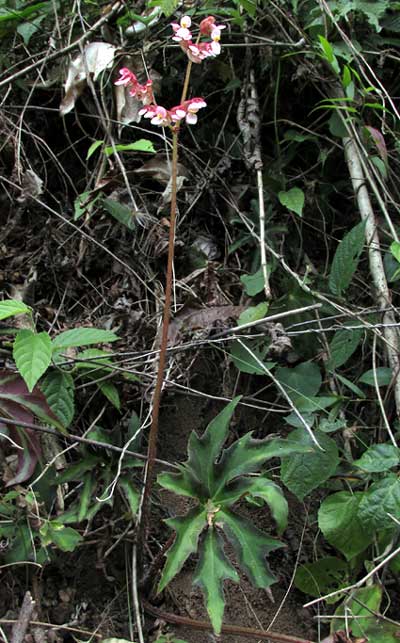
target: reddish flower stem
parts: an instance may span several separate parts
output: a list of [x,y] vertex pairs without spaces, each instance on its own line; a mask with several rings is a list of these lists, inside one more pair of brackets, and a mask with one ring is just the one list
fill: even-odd
[[[171,200],[170,212],[167,269],[162,327],[162,333],[159,356],[159,360],[153,399],[152,418],[148,441],[147,460],[144,489],[142,498],[141,515],[137,539],[139,556],[143,550],[143,545],[146,541],[149,524],[151,492],[154,480],[154,469],[157,456],[158,444],[159,416],[168,344],[168,334],[171,310],[174,253],[177,200],[178,146],[179,123],[173,128],[172,149]],[[185,101],[187,96],[192,65],[190,60],[187,66],[181,98],[181,104]]]
[[[150,500],[154,477],[154,468],[157,455],[160,405],[163,385],[168,343],[168,334],[171,306],[173,271],[177,194],[178,135],[180,131],[176,127],[173,132],[171,203],[170,211],[168,252],[164,307],[163,311],[162,330],[158,367],[153,397],[152,418],[148,441],[147,462],[145,476],[145,483],[142,500],[141,515],[138,536],[138,544],[143,545],[147,537],[150,509]],[[143,547],[139,547],[137,551],[142,551]]]

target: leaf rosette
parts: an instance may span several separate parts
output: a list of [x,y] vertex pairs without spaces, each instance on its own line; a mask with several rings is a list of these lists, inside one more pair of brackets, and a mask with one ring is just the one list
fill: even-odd
[[281,488],[265,475],[255,475],[268,459],[285,457],[295,453],[310,451],[311,447],[278,438],[257,440],[249,432],[234,442],[227,449],[223,448],[229,432],[229,423],[241,397],[237,397],[224,408],[210,423],[201,438],[193,431],[188,443],[188,460],[180,466],[180,472],[176,474],[163,472],[158,478],[158,484],[176,494],[194,499],[197,503],[187,514],[166,520],[167,525],[176,532],[175,540],[168,552],[158,591],[162,591],[179,572],[190,555],[199,551],[199,559],[194,575],[194,583],[199,585],[204,593],[207,611],[216,634],[220,634],[225,604],[223,589],[224,580],[239,582],[238,573],[227,557],[224,548],[225,541],[229,542],[240,567],[256,588],[267,588],[276,580],[265,559],[270,552],[283,546],[281,542],[258,529],[252,522],[233,511],[232,506],[241,499],[266,503],[269,507],[280,534],[286,528],[288,516],[288,505]]

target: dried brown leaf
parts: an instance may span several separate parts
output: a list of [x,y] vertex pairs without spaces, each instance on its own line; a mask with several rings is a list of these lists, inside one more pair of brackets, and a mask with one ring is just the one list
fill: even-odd
[[63,116],[70,112],[74,107],[77,99],[82,93],[87,83],[87,74],[93,75],[93,80],[96,81],[99,75],[107,68],[113,64],[116,49],[112,44],[101,42],[93,42],[86,46],[83,54],[80,54],[72,60],[69,66],[65,87],[65,95],[60,106],[60,114]]

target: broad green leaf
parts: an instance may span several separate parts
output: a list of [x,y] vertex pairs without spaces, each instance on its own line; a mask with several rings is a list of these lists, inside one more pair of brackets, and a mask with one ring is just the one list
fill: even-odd
[[298,453],[307,453],[306,458],[312,455],[313,449],[310,445],[278,438],[258,440],[252,438],[252,433],[248,433],[236,441],[227,449],[223,453],[219,463],[216,468],[219,472],[218,480],[215,486],[215,500],[224,486],[238,476],[258,470],[261,465],[268,460],[274,458],[282,458],[289,455],[293,456]]
[[[317,561],[300,565],[297,570],[294,580],[295,587],[306,594],[315,597],[319,597],[335,591],[347,585],[349,573],[348,564],[344,561],[333,556],[327,556]],[[340,595],[336,595],[331,601],[336,602],[340,599]]]
[[240,280],[243,284],[247,295],[252,297],[258,294],[263,291],[264,287],[264,276],[262,268],[259,268],[256,273],[247,275],[241,275]]
[[116,341],[120,338],[111,331],[93,328],[76,328],[65,331],[59,334],[52,342],[53,350],[65,349],[71,347],[77,347],[101,343],[108,343]]
[[117,387],[112,383],[108,381],[101,381],[103,382],[98,382],[97,386],[102,393],[111,403],[117,410],[120,410],[121,406],[119,394]]
[[239,317],[238,322],[239,326],[257,321],[264,318],[268,311],[269,305],[267,302],[262,302],[255,306],[252,306],[243,311]]
[[122,489],[127,500],[131,511],[132,516],[136,515],[139,507],[140,495],[137,489],[129,478],[124,477],[120,478],[118,483],[121,488]]
[[40,387],[46,398],[51,409],[61,422],[66,429],[70,425],[74,416],[74,382],[70,373],[57,370],[50,370],[42,382]]
[[345,329],[341,329],[336,332],[329,346],[331,355],[327,365],[328,369],[334,370],[345,364],[357,348],[363,335],[363,329],[355,329],[349,330]]
[[[250,374],[265,375],[265,369],[261,366],[257,360],[261,361],[266,369],[274,368],[275,362],[264,362],[264,358],[269,348],[269,341],[262,341],[262,342],[251,340],[243,340],[239,341],[233,341],[231,347],[230,356],[235,366],[242,372]],[[246,345],[249,350],[246,350]]]
[[294,453],[289,457],[283,457],[281,467],[281,480],[287,487],[291,491],[301,500],[309,493],[321,485],[332,476],[335,472],[339,463],[338,449],[335,441],[323,432],[319,430],[315,430],[315,436],[323,450],[316,448],[308,432],[303,428],[299,428],[294,431],[288,436],[287,441],[293,445],[301,446],[309,449],[309,453]]
[[173,14],[177,8],[180,0],[154,0],[148,5],[151,7],[160,7],[163,13],[167,18]]
[[340,297],[350,284],[354,274],[357,268],[359,259],[365,243],[365,222],[363,221],[358,224],[343,237],[336,250],[332,263],[329,281],[329,286],[331,293]]
[[393,376],[392,369],[385,367],[377,367],[379,368],[368,370],[359,378],[358,382],[371,386],[375,386],[375,375],[379,387],[382,386],[387,386],[391,383]]
[[[137,151],[151,153],[156,153],[153,144],[150,140],[144,139],[138,139],[140,140],[127,144],[121,144],[115,145],[115,148],[112,146],[106,146],[104,152],[107,157],[114,153],[114,149],[118,152],[133,151]],[[101,143],[104,141],[98,142],[96,143]]]
[[313,362],[304,362],[293,368],[282,367],[276,370],[276,377],[280,383],[285,389],[288,395],[293,402],[303,399],[307,400],[316,396],[321,386],[322,380],[319,368],[317,364]]
[[400,449],[389,443],[384,444],[375,444],[368,448],[359,459],[354,461],[353,465],[368,472],[373,473],[384,472],[398,465],[400,461]]
[[364,493],[360,492],[351,493],[347,491],[344,491],[333,494],[325,499],[321,505],[318,514],[318,524],[327,541],[342,553],[343,553],[347,560],[350,560],[363,551],[370,545],[373,539],[373,533],[359,516],[359,509]]
[[292,211],[301,216],[302,216],[304,204],[305,200],[304,193],[300,188],[294,187],[287,191],[280,191],[278,194],[278,198],[281,204],[291,211]]
[[158,588],[158,592],[161,592],[181,569],[188,557],[193,553],[197,551],[199,537],[207,523],[207,516],[206,511],[202,508],[196,507],[184,516],[169,519],[164,522],[176,532],[176,537],[172,546],[168,551],[166,557],[166,561]]
[[86,157],[86,159],[87,161],[102,144],[103,146],[104,140],[96,140],[91,144],[89,148]]
[[394,520],[387,514],[391,514],[395,519],[400,520],[400,478],[393,473],[388,473],[386,477],[372,484],[368,490],[362,494],[362,498],[360,502],[358,514],[359,518],[366,529],[380,530],[394,526]]
[[253,524],[242,517],[229,511],[223,509],[217,513],[218,523],[222,523],[224,531],[233,547],[240,566],[254,586],[260,588],[266,588],[276,581],[265,560],[268,553],[284,545],[280,542],[271,538],[256,528]]
[[132,230],[136,228],[135,214],[134,210],[130,207],[111,198],[103,198],[99,201],[104,208],[112,217],[125,226],[130,230]]
[[214,527],[210,527],[203,542],[199,561],[194,574],[194,583],[200,586],[205,596],[207,611],[215,633],[219,635],[221,631],[225,602],[223,588],[223,583],[226,578],[238,583],[240,579],[236,571],[225,556],[222,539],[216,531]]
[[11,299],[9,300],[0,301],[0,320],[3,320],[7,318],[15,315],[24,314],[30,314],[31,310],[27,305],[20,301]]
[[295,400],[295,405],[298,410],[302,413],[311,413],[324,410],[332,406],[342,399],[340,397],[331,395],[332,396],[318,396],[302,397]]
[[229,432],[229,424],[236,407],[241,398],[240,396],[233,399],[209,424],[206,430],[202,436],[198,437],[196,433],[192,432],[189,439],[188,452],[189,457],[186,466],[195,476],[197,480],[203,483],[208,491],[210,499],[212,497],[215,485],[215,464],[218,457]]
[[15,338],[13,348],[13,356],[18,370],[31,393],[40,377],[44,374],[51,362],[51,340],[48,334],[44,332],[37,334],[30,330],[24,329],[19,331]]
[[57,547],[63,551],[67,552],[71,552],[75,550],[78,545],[82,540],[82,537],[79,532],[74,529],[70,527],[65,527],[59,523],[51,522],[49,524],[49,536],[51,540]]
[[[353,636],[365,639],[369,626],[374,625],[374,619],[371,619],[371,609],[375,612],[379,612],[382,596],[382,587],[378,585],[372,585],[367,587],[359,588],[352,592],[350,600],[346,600],[335,610],[335,616],[346,616],[346,618],[332,620],[332,631],[351,629]],[[377,639],[368,637],[369,643],[377,643]],[[384,643],[390,643],[390,639],[384,639]]]

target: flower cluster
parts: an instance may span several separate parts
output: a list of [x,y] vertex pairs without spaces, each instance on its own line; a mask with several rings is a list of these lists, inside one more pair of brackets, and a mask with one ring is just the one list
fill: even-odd
[[[142,102],[144,107],[139,111],[139,115],[151,120],[153,125],[176,127],[183,119],[188,124],[192,125],[197,123],[197,112],[206,106],[206,102],[199,97],[186,100],[169,110],[157,104],[152,89],[152,81],[148,80],[144,85],[139,83],[135,74],[125,67],[120,70],[120,78],[114,83],[129,88],[129,94]],[[220,38],[225,25],[217,25],[214,16],[209,16],[201,21],[199,38],[193,44],[192,35],[190,30],[191,20],[189,16],[184,16],[179,23],[171,23],[174,33],[173,40],[178,42],[192,62],[199,63],[207,57],[217,55],[221,52]],[[200,42],[200,36],[211,37],[211,41]]]
[[161,106],[157,105],[150,105],[143,108],[138,113],[146,118],[151,119],[151,123],[155,125],[166,126],[172,126],[184,119],[189,124],[197,124],[197,113],[199,109],[206,107],[206,102],[201,98],[193,98],[183,103],[168,110]]
[[206,107],[206,103],[203,99],[198,97],[184,101],[183,103],[168,110],[161,106],[156,104],[152,89],[152,81],[148,80],[144,85],[139,84],[134,73],[127,68],[120,69],[120,79],[115,82],[115,85],[122,85],[129,88],[130,95],[136,98],[143,103],[144,107],[139,111],[139,115],[145,118],[150,118],[152,124],[162,126],[174,126],[184,119],[189,124],[197,124],[197,113],[199,109]]
[[135,74],[125,67],[120,70],[120,79],[115,82],[115,85],[121,85],[129,87],[129,94],[134,97],[135,97],[145,105],[149,105],[155,101],[152,88],[152,80],[148,79],[143,86],[139,83]]
[[218,55],[221,50],[220,40],[221,36],[221,31],[226,27],[223,25],[217,25],[214,16],[209,16],[202,20],[200,24],[200,35],[210,36],[212,41],[203,42],[197,41],[194,43],[192,39],[192,34],[190,30],[191,20],[190,16],[184,16],[179,23],[172,23],[171,25],[174,33],[173,40],[179,43],[181,47],[191,61],[195,63],[201,63],[205,58]]

